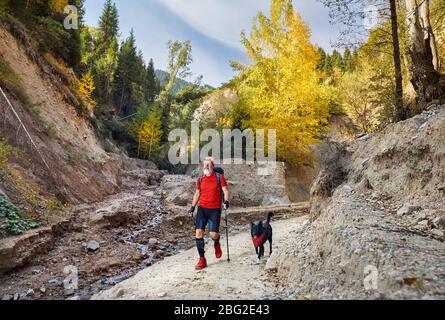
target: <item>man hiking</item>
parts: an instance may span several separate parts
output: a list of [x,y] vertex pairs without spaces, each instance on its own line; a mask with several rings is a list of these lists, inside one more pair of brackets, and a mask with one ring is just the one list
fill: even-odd
[[202,164],[202,169],[203,175],[198,178],[196,189],[191,207],[189,212],[192,216],[195,211],[195,207],[199,204],[195,220],[196,234],[196,244],[200,259],[194,268],[199,270],[207,267],[207,262],[205,258],[205,244],[204,240],[205,230],[207,223],[210,237],[213,239],[216,258],[220,259],[222,254],[219,231],[222,207],[226,210],[229,206],[229,194],[226,181],[221,171],[216,172],[213,158],[207,156]]

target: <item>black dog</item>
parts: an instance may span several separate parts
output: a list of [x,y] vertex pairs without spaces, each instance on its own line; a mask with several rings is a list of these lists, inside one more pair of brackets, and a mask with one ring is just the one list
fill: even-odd
[[269,212],[266,221],[261,221],[257,224],[251,223],[251,233],[252,239],[257,255],[257,263],[259,263],[262,256],[264,256],[264,244],[269,240],[270,248],[270,254],[272,254],[272,228],[270,224],[271,219],[274,213]]

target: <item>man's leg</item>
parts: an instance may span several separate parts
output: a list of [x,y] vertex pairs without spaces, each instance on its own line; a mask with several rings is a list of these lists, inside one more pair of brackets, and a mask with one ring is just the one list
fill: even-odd
[[204,257],[205,255],[205,244],[204,240],[205,230],[200,229],[196,229],[196,244],[198,252],[200,257]]
[[199,208],[198,206],[198,210],[196,218],[196,230],[195,234],[196,240],[196,244],[200,259],[195,267],[197,269],[202,269],[206,267],[207,265],[205,258],[205,241],[204,243],[205,228],[207,224],[208,220],[207,216],[200,206]]
[[209,216],[209,233],[210,237],[214,240],[215,255],[218,259],[222,257],[222,252],[220,244],[220,236],[219,232],[221,215],[221,209],[212,209],[212,211]]

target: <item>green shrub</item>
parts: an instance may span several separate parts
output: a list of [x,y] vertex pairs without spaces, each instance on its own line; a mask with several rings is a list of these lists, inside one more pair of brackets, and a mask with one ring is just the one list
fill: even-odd
[[78,30],[66,30],[62,23],[50,17],[37,17],[38,24],[42,27],[38,29],[41,36],[41,42],[39,45],[39,49],[44,53],[48,50],[58,57],[63,59],[69,66],[74,67],[80,63],[80,36]]
[[0,181],[4,181],[6,177],[10,172],[9,159],[10,156],[19,156],[19,150],[9,145],[5,140],[1,139],[0,140]]
[[6,229],[9,233],[13,235],[17,235],[21,234],[25,231],[32,228],[36,228],[40,225],[37,222],[31,219],[27,218],[21,216],[17,207],[16,207],[5,198],[0,196],[0,218],[5,218],[7,222],[6,225]]

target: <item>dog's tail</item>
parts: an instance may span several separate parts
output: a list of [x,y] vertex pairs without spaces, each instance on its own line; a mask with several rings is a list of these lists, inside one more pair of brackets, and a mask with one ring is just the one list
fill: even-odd
[[267,221],[268,223],[272,220],[270,219],[275,215],[271,212],[269,212],[267,216]]

